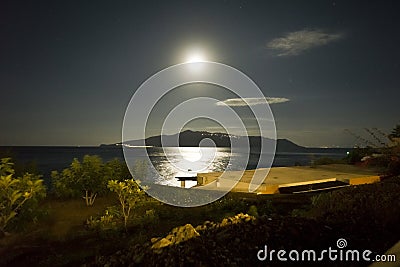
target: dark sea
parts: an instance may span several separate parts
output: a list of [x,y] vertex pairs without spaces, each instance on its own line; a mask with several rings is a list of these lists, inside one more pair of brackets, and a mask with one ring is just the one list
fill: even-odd
[[[139,160],[147,158],[147,152],[153,166],[162,175],[153,182],[160,184],[175,186],[179,186],[176,176],[192,176],[199,172],[224,171],[229,164],[230,157],[241,157],[241,154],[231,155],[229,148],[217,148],[177,147],[161,148],[154,147],[150,148],[129,148],[130,160]],[[12,157],[15,162],[19,164],[32,166],[38,170],[48,185],[50,182],[50,174],[52,170],[56,170],[60,171],[69,166],[74,158],[82,159],[84,155],[98,155],[105,161],[117,158],[124,161],[124,154],[121,147],[114,147],[110,146],[100,147],[54,147],[38,146],[34,147],[18,146],[13,147],[0,147],[0,157]],[[318,148],[314,148],[302,153],[294,152],[279,152],[275,154],[273,166],[277,167],[301,165],[309,165],[318,158],[327,157],[334,159],[340,159],[345,157],[349,149],[341,148],[330,149]],[[256,154],[251,154],[248,162],[247,169],[254,169],[257,165],[259,156]],[[264,166],[261,161],[259,167],[261,168],[270,166]],[[229,166],[229,169],[235,170],[235,166]]]

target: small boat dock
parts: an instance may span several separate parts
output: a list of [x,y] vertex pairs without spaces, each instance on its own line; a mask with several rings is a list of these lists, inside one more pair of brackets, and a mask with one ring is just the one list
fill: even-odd
[[[333,164],[331,165],[323,165],[314,167],[306,166],[282,167],[275,167],[268,169],[260,169],[267,173],[261,184],[254,193],[261,194],[284,194],[303,193],[337,189],[338,188],[362,184],[374,183],[380,181],[380,177],[377,170],[350,165],[340,164]],[[255,170],[248,170],[244,171],[217,172],[203,173],[198,173],[197,176],[183,177],[175,177],[181,182],[181,186],[185,187],[185,181],[197,181],[197,185],[193,188],[201,189],[216,190],[224,190],[229,189],[234,192],[245,192],[249,193],[249,186],[255,172]]]

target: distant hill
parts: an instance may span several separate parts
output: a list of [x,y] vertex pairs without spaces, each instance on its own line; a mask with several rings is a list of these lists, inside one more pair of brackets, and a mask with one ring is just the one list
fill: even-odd
[[[164,147],[178,147],[177,140],[179,140],[179,146],[184,147],[198,147],[201,141],[207,138],[212,140],[217,147],[231,147],[229,135],[224,133],[212,133],[204,131],[195,131],[187,130],[178,134],[168,135],[164,135],[162,138]],[[303,152],[307,151],[307,148],[298,145],[287,139],[277,139],[277,151],[282,152]],[[132,146],[148,146],[161,147],[161,136],[153,136],[145,139],[125,141],[125,144]],[[255,152],[260,149],[261,139],[268,146],[273,144],[272,139],[258,136],[248,136],[249,140],[251,151]],[[247,137],[243,136],[231,136],[236,139],[235,142],[242,143]],[[121,145],[121,143],[106,145],[104,144],[100,146],[110,146]]]

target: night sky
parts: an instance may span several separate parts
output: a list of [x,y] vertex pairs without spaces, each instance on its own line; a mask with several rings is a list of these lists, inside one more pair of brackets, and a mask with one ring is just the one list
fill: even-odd
[[357,142],[345,129],[362,134],[365,128],[377,127],[388,133],[400,120],[400,4],[396,1],[162,1],[123,2],[110,1],[0,1],[0,106],[1,122],[0,145],[94,145],[121,141],[121,129],[125,109],[136,89],[153,74],[169,66],[184,62],[193,51],[200,51],[207,60],[224,63],[239,69],[255,81],[266,96],[278,100],[271,107],[275,117],[278,137],[289,139],[303,146],[352,146]]

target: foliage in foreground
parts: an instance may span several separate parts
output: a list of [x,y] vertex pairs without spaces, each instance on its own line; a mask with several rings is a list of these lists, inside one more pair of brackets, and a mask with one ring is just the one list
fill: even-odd
[[53,180],[54,190],[57,196],[62,197],[73,198],[82,196],[87,206],[91,206],[94,204],[96,197],[100,194],[105,194],[107,191],[107,182],[112,179],[120,180],[128,178],[130,175],[126,165],[122,163],[117,159],[104,163],[99,156],[84,155],[82,162],[75,158],[69,168],[64,169],[61,173],[54,171],[51,174]]
[[23,209],[29,201],[34,201],[45,196],[45,188],[43,184],[43,181],[40,176],[27,173],[22,176],[17,178],[13,177],[15,172],[14,173],[13,164],[10,158],[2,158],[0,165],[0,234],[5,232],[10,223],[10,222],[18,220],[18,216],[23,210]]
[[359,135],[354,134],[350,132],[355,137],[366,145],[366,147],[358,147],[352,150],[347,157],[348,164],[360,164],[381,168],[384,173],[391,176],[400,174],[400,125],[398,125],[392,130],[391,134],[386,134],[376,128],[369,129],[365,129],[370,136],[370,139],[363,138]]
[[[257,252],[267,244],[270,248],[323,249],[344,236],[353,248],[363,248],[367,241],[368,248],[375,253],[383,253],[398,240],[399,231],[397,226],[400,222],[400,177],[395,177],[379,183],[346,188],[331,192],[319,194],[312,198],[312,206],[306,209],[302,216],[294,216],[266,215],[255,217],[241,214],[223,219],[220,223],[206,221],[202,224],[197,226],[188,224],[173,228],[170,232],[157,238],[152,238],[143,244],[138,244],[118,251],[112,255],[97,257],[93,265],[98,266],[153,266],[157,265],[168,266],[223,266],[227,265],[244,266],[262,266],[266,264],[257,260]],[[285,262],[271,262],[271,265],[286,266]],[[335,262],[328,261],[326,266],[338,266]]]
[[[142,204],[146,201],[144,190],[139,186],[140,182],[132,179],[127,179],[122,181],[113,180],[109,181],[107,186],[111,192],[116,194],[118,200],[119,206],[111,206],[106,209],[103,215],[96,217],[91,216],[91,217],[87,219],[86,224],[89,229],[102,231],[107,230],[119,230],[123,224],[126,232],[128,227],[128,222],[131,222],[132,217],[132,211],[137,208],[139,203]],[[155,219],[156,217],[153,210],[147,210],[145,215],[142,217],[138,214],[135,215],[136,219]]]
[[127,225],[130,214],[132,209],[139,201],[143,199],[142,196],[144,196],[144,192],[139,186],[139,182],[136,182],[132,179],[126,180],[119,182],[116,180],[112,180],[108,182],[108,187],[111,191],[116,193],[120,204],[121,211],[122,217],[123,215],[125,229],[127,229]]
[[[312,198],[312,206],[309,212],[310,216],[323,220],[332,225],[345,225],[352,223],[361,227],[367,223],[368,228],[373,227],[383,229],[390,227],[398,227],[392,224],[400,222],[400,177],[394,177],[379,183],[368,185],[349,187],[344,189],[316,195]],[[369,228],[364,230],[369,231]]]

